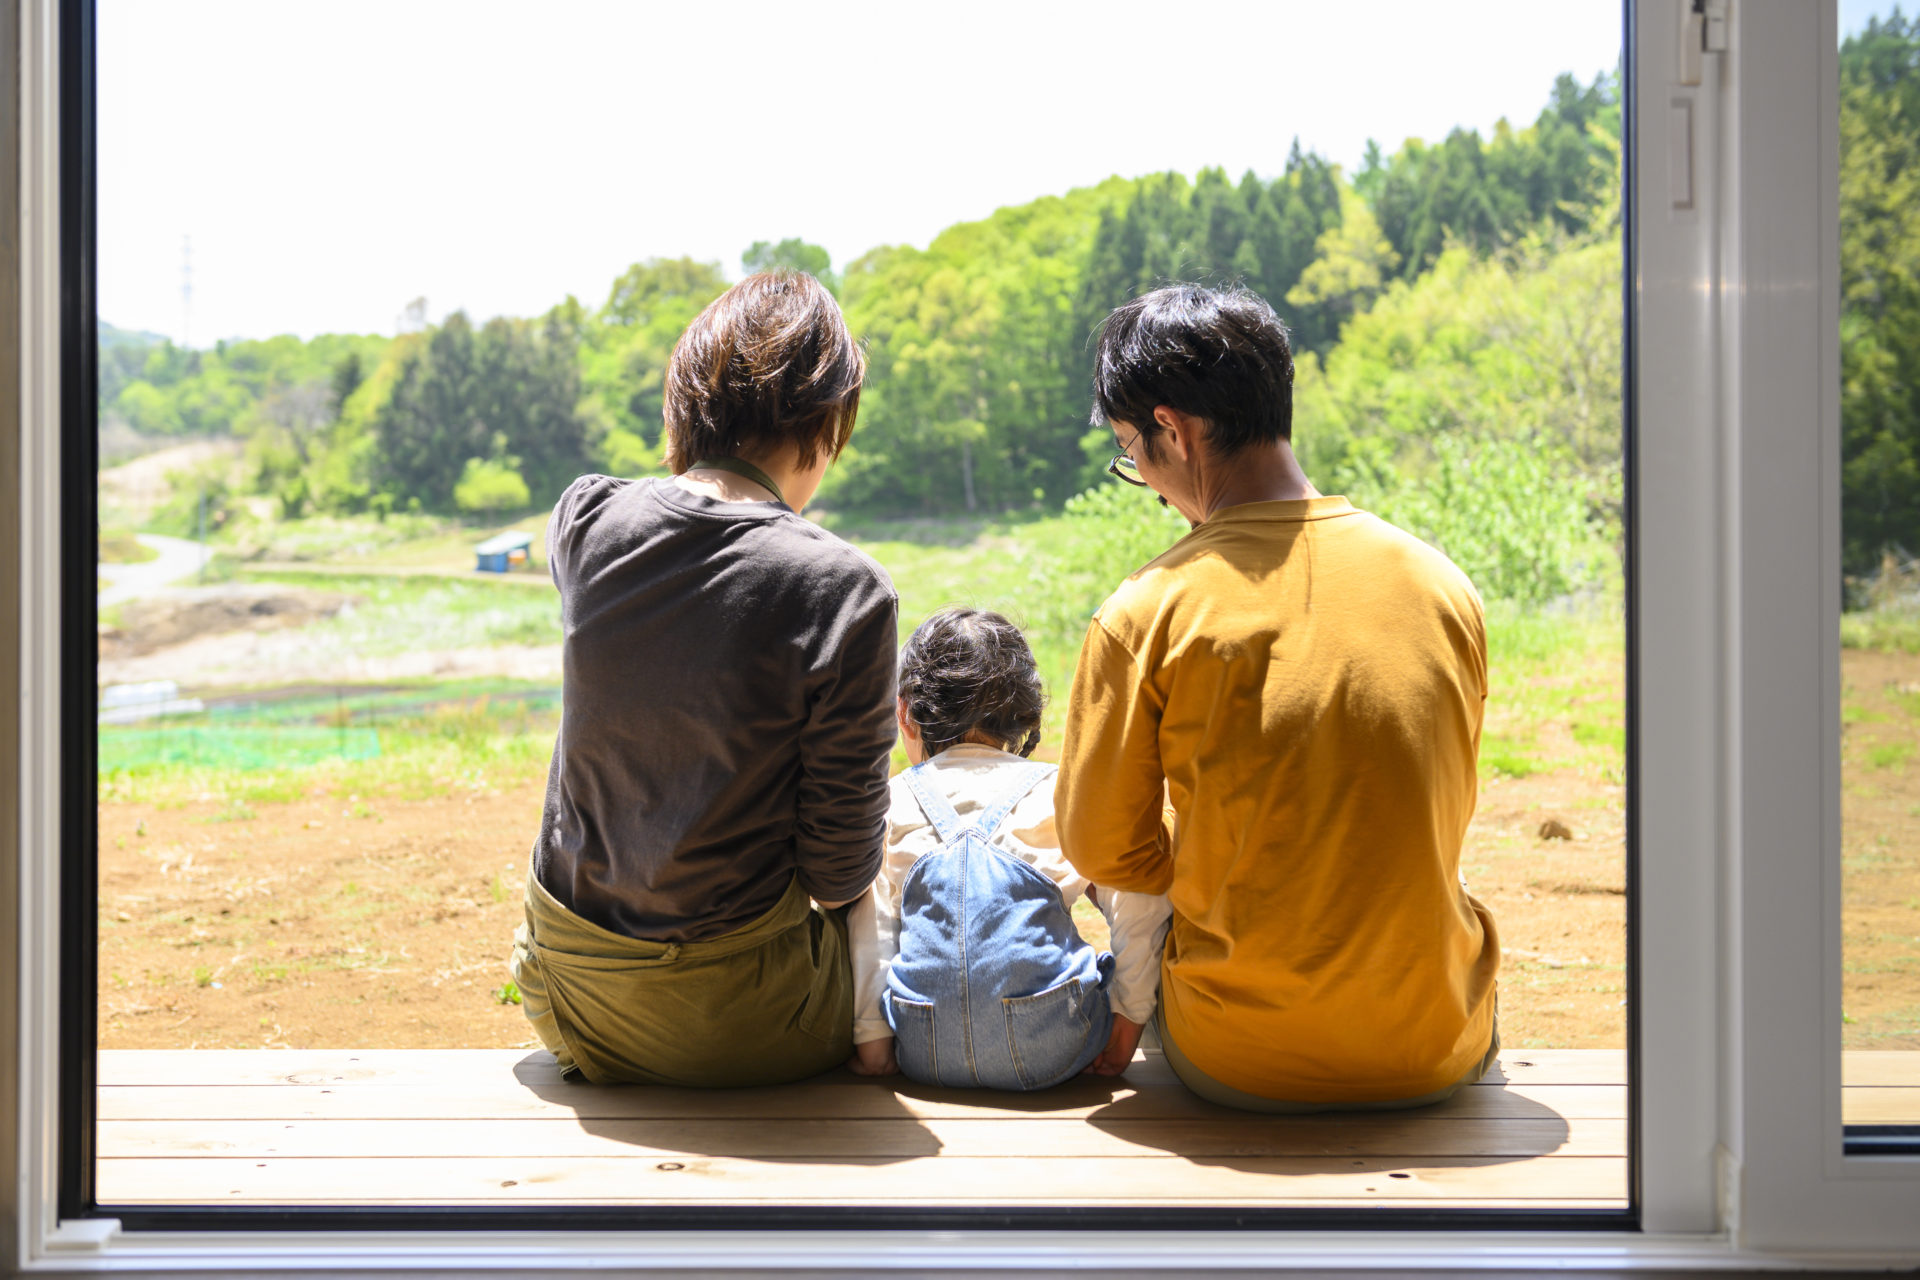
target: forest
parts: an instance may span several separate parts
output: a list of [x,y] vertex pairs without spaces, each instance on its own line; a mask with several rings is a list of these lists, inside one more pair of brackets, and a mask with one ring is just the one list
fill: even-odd
[[[1272,173],[1121,176],[949,227],[924,248],[883,245],[836,269],[825,250],[795,239],[761,241],[744,250],[739,271],[784,265],[812,272],[835,291],[871,362],[858,430],[818,501],[841,516],[1053,513],[1096,483],[1112,443],[1088,424],[1091,336],[1105,311],[1139,292],[1176,279],[1242,284],[1266,296],[1292,328],[1298,360],[1295,441],[1313,478],[1445,548],[1490,595],[1530,604],[1615,583],[1619,570],[1622,297],[1620,80],[1611,73],[1586,83],[1563,74],[1532,123],[1369,149],[1353,174],[1295,142]],[[568,296],[541,316],[474,321],[459,312],[414,333],[231,341],[196,350],[102,325],[99,399],[103,426],[147,437],[241,440],[243,461],[177,480],[206,497],[211,522],[405,510],[494,520],[545,506],[580,471],[636,475],[660,471],[661,374],[681,328],[729,283],[723,263],[652,256],[624,270],[596,306]],[[1920,541],[1920,23],[1895,16],[1848,39],[1842,54],[1843,332],[1847,570],[1861,575]]]

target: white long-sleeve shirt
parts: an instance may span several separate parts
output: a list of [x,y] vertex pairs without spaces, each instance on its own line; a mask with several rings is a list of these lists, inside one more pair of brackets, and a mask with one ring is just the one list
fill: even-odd
[[[1152,1018],[1158,988],[1161,954],[1171,913],[1168,898],[1091,885],[1062,856],[1054,824],[1053,785],[1045,779],[1025,795],[989,839],[995,847],[1024,861],[1058,885],[1067,910],[1092,887],[1096,904],[1109,923],[1115,964],[1108,995],[1115,1012],[1141,1024]],[[856,902],[849,913],[850,948],[855,990],[854,1042],[863,1043],[892,1036],[881,1005],[888,967],[898,951],[901,886],[916,860],[938,848],[941,841],[902,777],[892,779],[883,866],[869,893]],[[963,819],[999,801],[1012,782],[1014,769],[1027,763],[1018,756],[983,745],[964,743],[944,751],[932,760],[931,779]]]

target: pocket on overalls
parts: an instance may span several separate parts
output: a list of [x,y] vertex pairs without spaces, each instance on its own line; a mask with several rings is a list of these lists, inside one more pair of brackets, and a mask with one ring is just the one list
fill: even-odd
[[911,1078],[925,1083],[940,1084],[933,1003],[906,1000],[888,991],[883,998],[883,1005],[894,1032],[896,1057],[902,1072]]
[[1081,982],[1076,976],[1031,996],[1002,998],[1010,1052],[1022,1088],[1031,1090],[1057,1083],[1071,1073],[1087,1044],[1091,1029],[1090,1014]]

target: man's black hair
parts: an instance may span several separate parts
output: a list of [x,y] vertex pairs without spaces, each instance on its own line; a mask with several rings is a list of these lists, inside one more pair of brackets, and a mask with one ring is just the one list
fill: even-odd
[[1156,457],[1154,409],[1162,404],[1207,422],[1207,442],[1224,457],[1253,445],[1291,439],[1293,365],[1287,328],[1264,299],[1242,288],[1213,289],[1184,283],[1155,290],[1114,309],[1101,325],[1094,364],[1094,426],[1119,423],[1138,431],[1147,457]]

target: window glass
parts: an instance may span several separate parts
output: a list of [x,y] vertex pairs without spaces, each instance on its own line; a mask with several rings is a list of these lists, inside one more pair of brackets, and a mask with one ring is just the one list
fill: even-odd
[[[1529,3],[1396,7],[1384,41],[1375,11],[1241,4],[972,5],[937,11],[838,2],[789,8],[99,2],[99,1040],[108,1085],[156,1088],[154,1050],[295,1050],[352,1077],[352,1051],[540,1050],[507,967],[561,711],[562,625],[545,539],[554,499],[580,474],[664,477],[663,374],[678,335],[729,283],[767,267],[808,271],[833,291],[869,362],[857,431],[805,515],[878,559],[899,589],[901,635],[948,602],[1001,609],[1025,631],[1051,698],[1035,759],[1054,760],[1086,619],[1123,580],[1188,530],[1108,470],[1117,442],[1089,424],[1090,336],[1111,307],[1169,281],[1246,286],[1287,321],[1297,362],[1293,440],[1310,480],[1443,550],[1485,601],[1489,690],[1460,877],[1499,924],[1502,1139],[1422,1158],[1500,1175],[1449,1195],[1395,1171],[1327,1195],[1361,1202],[1407,1183],[1446,1204],[1616,1207],[1626,1202],[1626,838],[1620,14],[1613,0],[1561,4],[1548,24]],[[1849,837],[1849,893],[1880,894],[1848,956],[1889,976],[1854,1008],[1850,1036],[1917,1045],[1920,904],[1905,854],[1908,702],[1920,715],[1920,666],[1906,670],[1903,516],[1892,507],[1862,543],[1849,662],[1849,767],[1872,795]],[[536,1180],[477,1170],[451,1131],[381,1128],[409,1105],[385,1096],[294,1154],[401,1145],[433,1170],[368,1180],[344,1199],[520,1198]],[[102,1137],[102,1200],[299,1200],[277,1159],[235,1191],[168,1145],[191,1135],[122,1108]],[[1905,295],[1877,293],[1850,316],[1849,390],[1903,450]],[[278,1103],[211,1088],[175,1121],[265,1123]],[[252,1081],[246,1056],[168,1065],[199,1085]],[[922,1195],[907,1175],[846,1182],[850,1200]],[[1084,899],[1072,919],[1096,947],[1111,942],[1107,919]],[[1287,1200],[1278,1172],[1255,1192],[1223,1179],[1219,1199]],[[1509,1164],[1533,1156],[1562,1159],[1555,1191]],[[1886,194],[1873,206],[1891,228],[1920,203]],[[437,1106],[477,1105],[457,1067]],[[1880,486],[1905,484],[1899,459],[1863,464]],[[955,1150],[953,1133],[886,1159]],[[250,1153],[254,1130],[208,1139]],[[568,1174],[552,1195],[594,1196]]]
[[1844,1113],[1854,1142],[1912,1141],[1920,1122],[1920,751],[1920,509],[1920,113],[1920,23],[1889,4],[1841,4],[1840,139],[1842,517],[1841,730],[1844,969],[1843,985]]

